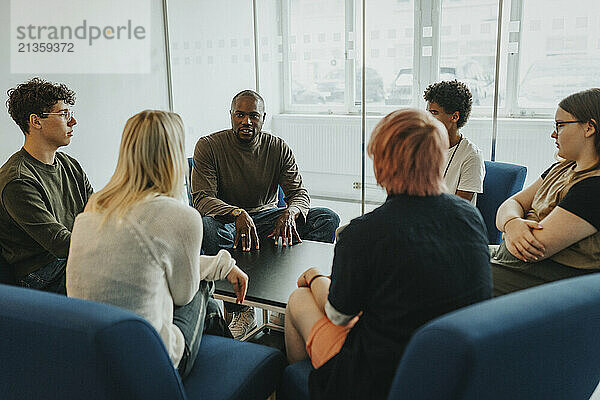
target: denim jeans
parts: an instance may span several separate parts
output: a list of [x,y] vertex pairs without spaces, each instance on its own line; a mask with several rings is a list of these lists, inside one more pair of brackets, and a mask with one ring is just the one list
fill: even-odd
[[191,372],[195,362],[203,333],[214,335],[223,336],[232,338],[230,331],[226,325],[216,300],[212,297],[214,290],[214,282],[201,281],[198,291],[190,303],[183,306],[175,306],[173,316],[173,323],[180,329],[183,334],[185,343],[184,353],[178,367],[178,371],[182,380]]
[[66,294],[66,267],[67,259],[63,258],[59,258],[49,263],[37,270],[30,273],[18,281],[19,286],[45,291],[61,294]]
[[[332,210],[325,208],[310,208],[305,222],[300,216],[296,221],[296,228],[301,239],[321,242],[334,243],[335,231],[339,225],[340,219],[338,215]],[[212,217],[203,217],[203,228],[204,233],[202,247],[206,255],[215,255],[221,249],[232,249],[236,234],[235,223],[223,223]],[[255,225],[260,242],[260,246],[272,245],[272,239],[266,238],[273,230],[275,223],[285,208],[275,208],[257,213],[251,215]],[[229,312],[238,312],[246,307],[232,303],[225,303],[225,309]]]

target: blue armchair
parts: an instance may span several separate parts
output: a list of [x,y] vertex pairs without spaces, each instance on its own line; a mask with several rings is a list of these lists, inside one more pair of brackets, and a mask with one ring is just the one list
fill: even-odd
[[486,174],[484,180],[484,184],[483,193],[478,195],[476,205],[482,215],[487,228],[489,244],[499,244],[501,241],[501,233],[496,227],[495,221],[498,208],[504,201],[514,194],[522,190],[525,180],[527,172],[527,168],[523,166],[501,162],[485,161]]
[[0,382],[3,399],[84,399],[88,400],[123,399],[264,399],[275,390],[285,363],[283,354],[277,350],[263,346],[212,336],[203,336],[195,367],[183,384],[173,366],[159,336],[148,322],[133,313],[111,306],[23,288],[0,285],[0,329],[2,336],[0,343]]
[[[413,335],[398,366],[388,399],[468,400],[541,399],[549,400],[576,399],[588,399],[598,384],[600,376],[600,345],[597,339],[600,326],[600,273],[543,285],[476,304],[435,319],[422,327]],[[307,361],[286,367],[278,399],[308,399],[307,381],[311,366]]]
[[[187,181],[186,182],[186,187],[188,198],[189,203],[193,208],[193,201],[191,193],[191,179],[193,163],[193,157],[189,157],[188,160],[189,173],[189,177]],[[278,202],[277,207],[281,208],[282,207],[286,207],[286,204],[284,200],[284,193],[281,187],[282,186],[279,186],[278,191]]]

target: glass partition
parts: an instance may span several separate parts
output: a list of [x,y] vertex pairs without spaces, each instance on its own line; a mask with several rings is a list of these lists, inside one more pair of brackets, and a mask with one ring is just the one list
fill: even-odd
[[231,128],[229,113],[232,97],[243,89],[255,89],[255,58],[252,2],[241,0],[212,1],[173,0],[169,2],[169,24],[174,110],[182,115],[186,126],[186,151],[191,155],[198,138],[223,129]]
[[[594,57],[600,57],[599,29],[593,18],[600,10],[592,0],[568,4],[558,0],[505,0],[501,19],[498,0],[372,0],[363,5],[362,0],[285,0],[202,2],[171,0],[169,4],[175,109],[182,113],[188,125],[190,150],[198,137],[229,126],[228,107],[232,95],[243,88],[257,88],[265,97],[268,117],[264,128],[282,137],[292,148],[314,204],[339,209],[345,221],[360,214],[363,187],[367,210],[382,202],[386,195],[375,183],[371,163],[362,149],[363,127],[366,143],[375,124],[390,111],[402,107],[426,108],[421,94],[428,85],[439,80],[457,79],[466,83],[473,94],[473,112],[462,132],[480,147],[485,158],[525,165],[529,168],[528,182],[533,181],[553,159],[554,151],[549,138],[554,109],[558,100],[569,93],[600,84]],[[498,89],[498,110],[493,109],[496,85]],[[497,39],[499,23],[502,31],[500,52]],[[496,80],[496,64],[500,67],[498,86]],[[362,101],[363,82],[365,86],[365,105]],[[361,176],[365,157],[365,181]]]

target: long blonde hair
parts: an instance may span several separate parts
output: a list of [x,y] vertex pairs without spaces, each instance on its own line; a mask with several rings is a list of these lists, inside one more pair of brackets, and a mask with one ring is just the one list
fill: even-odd
[[113,175],[106,186],[90,198],[86,210],[98,212],[105,214],[104,222],[111,216],[115,216],[120,219],[132,205],[149,197],[158,194],[178,198],[182,197],[186,166],[186,162],[184,150],[184,123],[178,114],[164,111],[146,110],[135,115],[128,120],[124,127],[116,169]]

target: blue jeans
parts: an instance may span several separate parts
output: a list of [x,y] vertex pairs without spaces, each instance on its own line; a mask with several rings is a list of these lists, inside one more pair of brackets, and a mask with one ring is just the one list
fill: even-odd
[[[296,221],[296,228],[301,239],[322,242],[333,243],[335,238],[335,231],[339,225],[340,219],[338,215],[332,210],[325,208],[310,208],[305,222],[301,216]],[[206,255],[216,255],[220,249],[231,249],[234,243],[236,231],[234,222],[228,223],[224,223],[212,217],[202,217],[204,230],[202,247]],[[273,230],[275,223],[285,208],[275,208],[257,213],[251,215],[255,225],[260,242],[260,246],[272,245],[272,239],[266,238]],[[228,312],[237,312],[244,308],[243,306],[231,303],[225,303],[225,307]]]
[[21,286],[34,289],[61,294],[66,294],[66,267],[67,259],[63,258],[59,258],[49,263],[37,270],[30,273],[26,276],[20,279],[17,283]]
[[226,325],[216,300],[211,296],[214,291],[214,282],[201,281],[197,292],[191,302],[183,306],[175,306],[173,314],[173,322],[181,331],[184,337],[185,346],[183,355],[178,366],[178,371],[182,380],[191,372],[195,362],[203,333],[233,338]]

